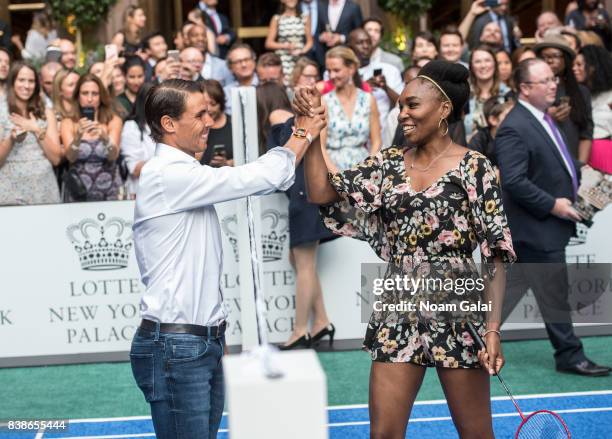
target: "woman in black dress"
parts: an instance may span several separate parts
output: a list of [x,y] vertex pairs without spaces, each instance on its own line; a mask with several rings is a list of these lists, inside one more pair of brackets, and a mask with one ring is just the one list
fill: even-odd
[[205,92],[205,98],[207,102],[210,116],[213,120],[213,125],[209,130],[207,147],[200,159],[201,164],[209,165],[214,167],[229,166],[234,166],[233,155],[233,146],[231,118],[225,112],[225,94],[221,85],[218,81],[210,79],[203,81]]
[[[474,289],[470,295],[471,303],[479,297],[492,304],[491,312],[470,311],[462,313],[424,311],[420,305],[430,300],[452,304],[459,299],[458,282],[451,291],[415,289],[412,294],[398,290],[382,294],[383,303],[404,299],[416,306],[416,311],[400,312],[373,312],[366,332],[364,347],[372,356],[369,405],[372,437],[404,438],[410,413],[427,367],[435,367],[443,387],[451,413],[460,437],[493,438],[488,375],[499,371],[504,363],[500,342],[500,312],[505,282],[504,264],[516,259],[503,207],[498,182],[490,162],[481,154],[454,143],[448,135],[448,125],[460,118],[462,109],[469,96],[468,72],[463,66],[443,61],[432,61],[423,68],[418,76],[407,84],[400,98],[401,109],[399,123],[413,148],[386,148],[350,169],[340,172],[325,157],[319,141],[313,142],[306,155],[304,164],[309,199],[320,205],[325,225],[336,233],[367,241],[388,266],[385,278],[393,278],[397,275],[455,280],[480,277],[471,256],[478,245],[486,268],[484,292]],[[469,321],[486,341],[487,351],[479,351],[468,329]],[[311,101],[317,97],[311,89]]]
[[[304,179],[303,165],[301,163],[296,169],[295,183],[286,193],[289,198],[290,261],[296,272],[296,310],[295,321],[292,333],[287,341],[280,349],[285,350],[310,346],[319,342],[325,337],[329,337],[329,345],[333,343],[335,328],[329,319],[325,308],[321,286],[316,267],[316,259],[319,243],[334,238],[334,234],[324,227],[318,211],[318,206],[307,201]],[[260,152],[285,143],[291,137],[293,116],[291,105],[284,88],[276,83],[268,82],[257,87],[257,99],[260,139]],[[311,331],[307,330],[311,315],[312,319]]]

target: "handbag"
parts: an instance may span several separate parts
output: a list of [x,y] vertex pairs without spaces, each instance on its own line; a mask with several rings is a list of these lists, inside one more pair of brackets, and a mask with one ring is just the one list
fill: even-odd
[[76,201],[84,201],[87,196],[87,189],[77,171],[74,167],[70,167],[64,174],[64,186],[71,196],[72,199]]

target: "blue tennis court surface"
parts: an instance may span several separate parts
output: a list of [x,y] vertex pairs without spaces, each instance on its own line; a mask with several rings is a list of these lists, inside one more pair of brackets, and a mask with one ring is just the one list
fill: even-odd
[[[543,408],[555,411],[564,418],[574,438],[612,438],[612,391],[593,391],[572,393],[518,396],[517,400],[523,412],[531,412]],[[125,418],[91,419],[71,420],[68,432],[61,434],[51,432],[0,434],[0,438],[12,439],[41,438],[102,439],[154,437],[153,427],[149,417],[129,417]],[[413,409],[407,437],[424,438],[457,438],[447,405],[443,399],[439,401],[417,401]],[[353,406],[334,406],[328,408],[328,422],[330,439],[356,439],[369,437],[369,423],[367,405],[355,405]],[[520,417],[507,397],[495,397],[492,401],[495,434],[497,438],[512,438],[520,422]],[[219,439],[229,438],[227,415],[223,416]]]

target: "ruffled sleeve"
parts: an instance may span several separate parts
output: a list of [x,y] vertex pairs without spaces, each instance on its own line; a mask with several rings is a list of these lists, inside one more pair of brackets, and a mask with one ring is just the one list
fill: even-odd
[[384,243],[383,223],[381,218],[384,172],[383,168],[385,150],[367,158],[352,168],[333,174],[328,175],[331,184],[342,199],[332,204],[320,207],[320,212],[323,218],[324,224],[331,231],[336,234],[366,241],[370,244],[379,256],[384,257],[382,250]]
[[494,275],[494,258],[499,256],[505,265],[516,261],[516,255],[513,248],[510,230],[502,202],[502,195],[497,176],[489,160],[483,155],[477,152],[471,151],[464,169],[463,179],[468,196],[471,220],[480,248],[482,260],[485,264],[490,275]]

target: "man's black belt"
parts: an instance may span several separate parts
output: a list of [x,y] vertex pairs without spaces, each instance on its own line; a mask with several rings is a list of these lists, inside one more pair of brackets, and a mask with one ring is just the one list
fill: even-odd
[[[210,336],[215,337],[219,337],[223,335],[227,326],[225,321],[220,326],[205,326],[189,324],[159,323],[160,333],[173,333],[188,334],[207,337]],[[157,327],[158,323],[147,319],[142,319],[140,326],[141,329],[149,331],[155,331]]]

